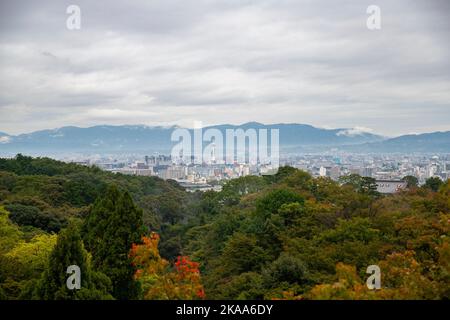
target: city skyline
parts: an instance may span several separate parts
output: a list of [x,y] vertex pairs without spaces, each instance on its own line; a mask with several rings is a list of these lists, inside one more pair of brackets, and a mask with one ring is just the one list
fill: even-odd
[[[351,1],[339,5],[325,1],[218,1],[189,4],[179,1],[134,1],[130,3],[77,1],[1,2],[0,55],[0,131],[15,134],[68,126],[86,127],[104,124],[120,125],[130,124],[190,126],[194,121],[201,121],[206,125],[229,123],[238,124],[253,121],[264,123],[303,123],[324,128],[355,128],[387,136],[450,130],[449,102],[450,98],[450,46],[447,39],[450,28],[448,2],[442,1],[377,1],[381,14],[381,30],[369,30],[366,25],[369,16],[366,11],[371,2]],[[67,29],[68,8],[72,3],[80,7],[80,30]]]

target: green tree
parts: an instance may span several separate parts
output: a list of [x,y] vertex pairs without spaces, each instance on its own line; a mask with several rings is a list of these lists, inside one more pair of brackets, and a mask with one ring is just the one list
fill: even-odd
[[238,274],[240,273],[258,270],[268,259],[268,255],[262,247],[258,243],[256,236],[249,234],[235,233],[227,242],[223,250],[223,253],[221,259],[221,265],[225,274]]
[[281,283],[296,284],[305,285],[309,282],[308,275],[308,271],[305,263],[299,258],[291,255],[285,252],[280,254],[277,260],[273,261],[268,267],[263,270],[262,275],[263,273],[264,284],[270,288],[278,287]]
[[275,175],[265,175],[264,178],[267,182],[272,183],[277,183],[299,171],[299,170],[289,166],[281,166],[283,167],[279,167]]
[[56,243],[57,235],[53,234],[38,234],[29,241],[28,242],[22,241],[17,244],[14,248],[4,255],[6,261],[5,266],[8,270],[10,277],[19,280],[28,280],[34,278],[38,278],[45,269],[47,265],[49,257]]
[[93,265],[97,270],[102,272],[108,276],[112,281],[113,287],[113,296],[118,299],[134,299],[138,298],[140,294],[140,290],[138,282],[134,281],[133,277],[135,269],[129,256],[129,252],[133,243],[140,243],[142,237],[145,232],[142,219],[142,210],[137,208],[134,204],[128,192],[121,192],[117,187],[113,186],[108,189],[104,197],[99,198],[95,203],[87,217],[83,229],[84,239],[87,247],[93,255]]
[[67,226],[67,221],[64,217],[59,215],[52,212],[43,212],[37,207],[19,204],[12,204],[5,207],[10,213],[9,217],[12,221],[21,226],[32,226],[44,230],[48,232],[57,232],[63,227]]
[[429,189],[435,192],[437,192],[439,189],[442,184],[443,186],[443,182],[440,178],[436,177],[430,177],[430,178],[426,180],[424,187]]
[[3,289],[2,288],[1,286],[0,289],[0,300],[7,300],[8,298]]
[[352,186],[355,191],[359,193],[364,194],[371,196],[378,196],[376,180],[370,177],[363,177],[357,174],[352,174],[340,177],[339,182],[344,185]]
[[262,189],[266,185],[266,181],[263,178],[255,176],[246,176],[242,177],[228,181],[223,187],[221,194],[225,204],[232,204],[232,201],[229,202],[227,198],[233,198],[238,202],[240,197],[248,194],[257,192]]
[[[108,291],[111,290],[111,282],[106,276],[92,271],[89,264],[87,251],[84,248],[78,229],[75,225],[71,224],[59,234],[56,244],[50,256],[47,269],[43,273],[37,284],[32,297],[36,299],[53,300],[73,300],[96,299],[110,299],[112,298]],[[66,284],[68,276],[67,269],[70,265],[75,265],[80,268],[81,282],[81,288],[72,290],[68,289]]]
[[9,212],[4,209],[4,208],[0,206],[0,258],[6,253],[14,247],[17,243],[23,237],[23,233],[19,229],[17,225],[12,223],[9,219]]
[[285,204],[293,203],[297,203],[303,205],[304,201],[303,197],[292,191],[287,189],[278,189],[271,191],[262,198],[257,201],[256,206],[258,212],[277,213],[280,208]]
[[402,178],[403,181],[407,182],[407,188],[411,188],[418,187],[418,183],[419,183],[418,179],[414,176],[409,175]]

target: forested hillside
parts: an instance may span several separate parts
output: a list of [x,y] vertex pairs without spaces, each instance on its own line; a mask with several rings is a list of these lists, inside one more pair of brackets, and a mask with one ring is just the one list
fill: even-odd
[[[354,176],[344,178],[340,183],[324,178],[313,178],[307,173],[288,167],[281,168],[277,175],[261,177],[249,176],[229,181],[221,192],[187,193],[173,181],[164,181],[157,178],[129,176],[104,172],[99,169],[64,163],[45,158],[30,158],[19,155],[14,159],[0,159],[0,299],[11,299],[446,299],[450,298],[450,182],[432,181],[420,188],[411,183],[408,190],[389,196],[378,195],[371,179]],[[371,291],[366,288],[366,267],[376,264],[381,268],[382,290]],[[81,290],[69,290],[66,286],[68,265],[79,265],[82,276]]]

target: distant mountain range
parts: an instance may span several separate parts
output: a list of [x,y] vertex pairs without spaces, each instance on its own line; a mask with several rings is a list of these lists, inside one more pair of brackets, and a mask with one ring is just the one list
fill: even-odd
[[[117,126],[103,125],[84,128],[70,126],[51,130],[45,130],[19,135],[9,135],[0,131],[0,155],[8,156],[20,153],[34,155],[54,155],[68,153],[107,154],[123,153],[150,154],[155,152],[162,153],[169,153],[174,143],[170,139],[172,133],[177,127],[168,127],[136,125],[127,125]],[[202,128],[204,131],[211,128],[220,130],[225,135],[226,129],[279,129],[280,137],[280,152],[317,152],[336,149],[352,152],[368,152],[381,153],[404,152],[450,152],[450,132],[438,132],[426,134],[401,136],[396,138],[389,138],[351,128],[331,129],[318,128],[303,124],[276,124],[266,125],[254,122],[238,125],[219,125]]]
[[346,146],[344,149],[349,151],[361,153],[371,152],[374,153],[409,153],[413,152],[420,153],[429,153],[433,152],[440,153],[450,153],[450,131],[445,132],[438,132],[413,135],[406,135],[377,142],[367,143],[349,146]]

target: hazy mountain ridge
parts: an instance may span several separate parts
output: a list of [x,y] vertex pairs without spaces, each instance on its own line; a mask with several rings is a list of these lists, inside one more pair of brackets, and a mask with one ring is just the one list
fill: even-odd
[[[45,155],[49,154],[69,152],[94,153],[150,153],[154,152],[169,153],[174,143],[170,139],[173,131],[180,127],[174,126],[169,127],[136,125],[101,125],[85,128],[70,126],[49,130],[43,130],[15,136],[0,132],[0,155],[20,153]],[[226,129],[267,129],[270,136],[270,129],[279,129],[280,137],[280,148],[283,152],[322,151],[334,148],[356,152],[404,152],[450,152],[450,132],[440,132],[417,135],[408,135],[389,139],[379,135],[349,128],[327,129],[314,127],[310,125],[287,123],[267,125],[255,122],[250,122],[239,125],[222,124],[203,128],[204,132],[209,128],[221,130],[225,138]]]
[[358,145],[348,146],[345,147],[346,150],[355,152],[394,153],[404,153],[415,152],[419,153],[434,152],[450,152],[450,131],[438,132],[411,135],[404,135],[399,137],[393,138],[378,142],[366,143]]

